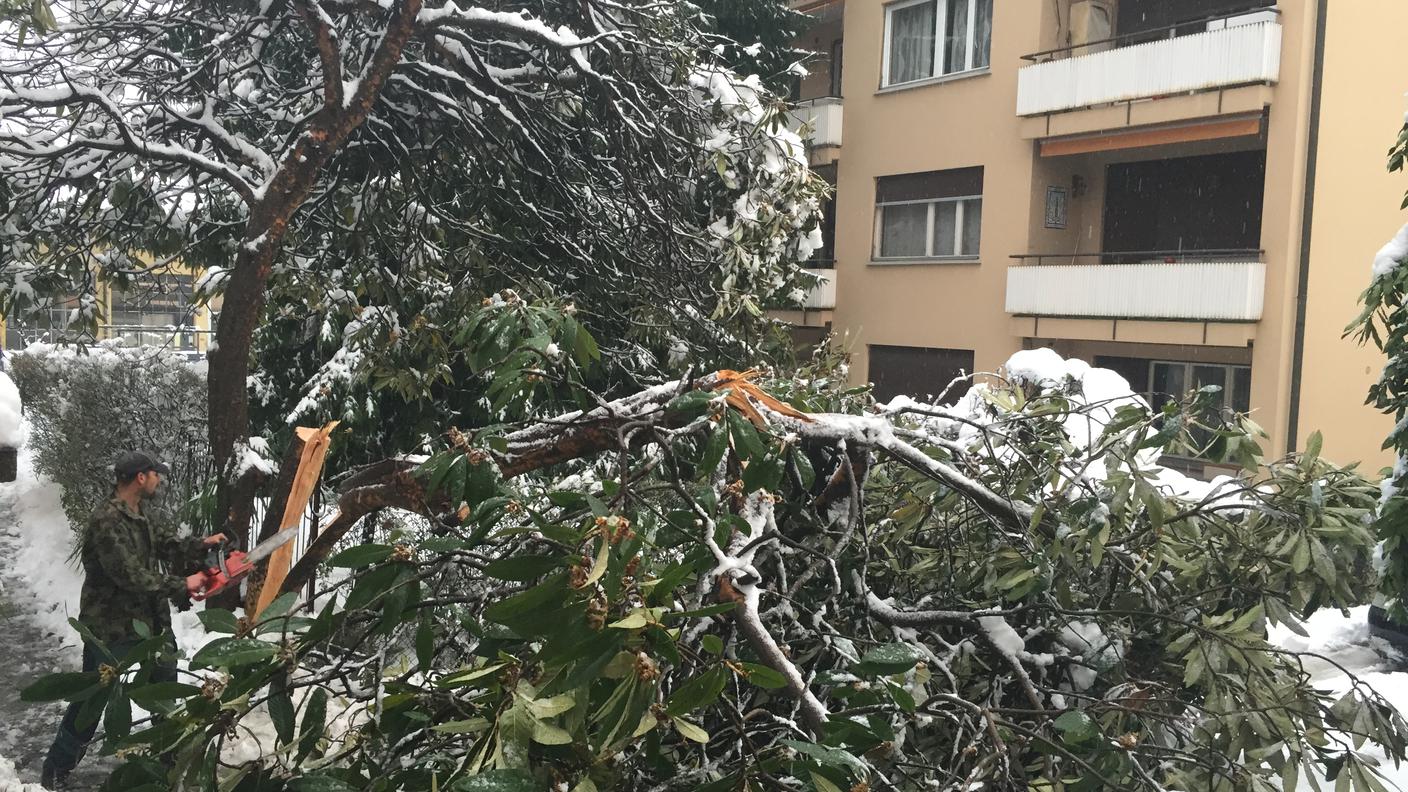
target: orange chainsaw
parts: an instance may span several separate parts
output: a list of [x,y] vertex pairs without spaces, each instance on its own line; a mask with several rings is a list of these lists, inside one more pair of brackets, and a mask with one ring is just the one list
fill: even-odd
[[235,550],[226,550],[223,544],[215,546],[209,553],[203,570],[187,576],[185,584],[191,601],[200,601],[239,583],[253,571],[256,565],[295,537],[298,531],[298,525],[278,533],[246,552]]

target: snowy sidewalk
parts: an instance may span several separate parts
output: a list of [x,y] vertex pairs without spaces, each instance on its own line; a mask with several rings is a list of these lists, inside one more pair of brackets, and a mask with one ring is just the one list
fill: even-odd
[[[27,459],[22,460],[19,481],[0,485],[0,709],[0,792],[28,792],[41,789],[22,782],[37,782],[40,766],[64,709],[62,703],[30,704],[19,701],[19,691],[37,678],[56,671],[77,670],[80,658],[76,635],[65,619],[76,607],[81,574],[65,560],[71,532],[58,504],[57,485],[34,478]],[[98,789],[113,764],[92,754],[73,775],[74,789]]]

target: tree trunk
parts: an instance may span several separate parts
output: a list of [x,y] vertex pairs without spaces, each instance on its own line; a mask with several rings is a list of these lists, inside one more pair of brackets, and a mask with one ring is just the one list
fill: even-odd
[[268,279],[292,218],[311,194],[325,165],[366,119],[414,31],[422,0],[402,0],[390,18],[387,30],[353,96],[345,99],[340,79],[332,79],[342,68],[331,31],[316,20],[310,21],[324,64],[328,89],[325,107],[312,118],[308,128],[281,162],[250,208],[245,238],[228,279],[216,334],[216,349],[209,354],[208,393],[208,437],[218,473],[216,512],[227,533],[247,544],[258,477],[241,475],[231,467],[235,447],[249,438],[248,383],[253,333],[259,322],[265,302]]

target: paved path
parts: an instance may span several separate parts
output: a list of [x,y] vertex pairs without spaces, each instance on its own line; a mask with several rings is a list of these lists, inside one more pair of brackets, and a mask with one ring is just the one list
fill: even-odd
[[[52,603],[38,602],[12,568],[18,536],[11,493],[0,487],[0,754],[15,763],[22,781],[37,782],[41,764],[63,711],[63,704],[29,704],[19,701],[18,692],[39,676],[57,671],[77,670],[77,650],[62,647],[68,637],[57,635],[41,626],[33,616],[39,609],[52,607]],[[97,790],[115,763],[113,759],[96,756],[96,748],[73,775],[71,788],[78,790]]]

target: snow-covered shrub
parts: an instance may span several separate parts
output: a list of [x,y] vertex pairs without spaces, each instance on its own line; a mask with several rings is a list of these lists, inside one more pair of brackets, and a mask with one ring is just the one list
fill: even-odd
[[106,343],[84,348],[35,344],[9,357],[10,371],[22,396],[31,431],[28,442],[33,449],[36,469],[63,486],[63,507],[72,526],[80,526],[113,489],[113,461],[125,450],[146,449],[170,465],[172,472],[155,507],[169,517],[179,511],[209,479],[210,467],[206,441],[206,388],[203,367],[156,348],[128,348]]

